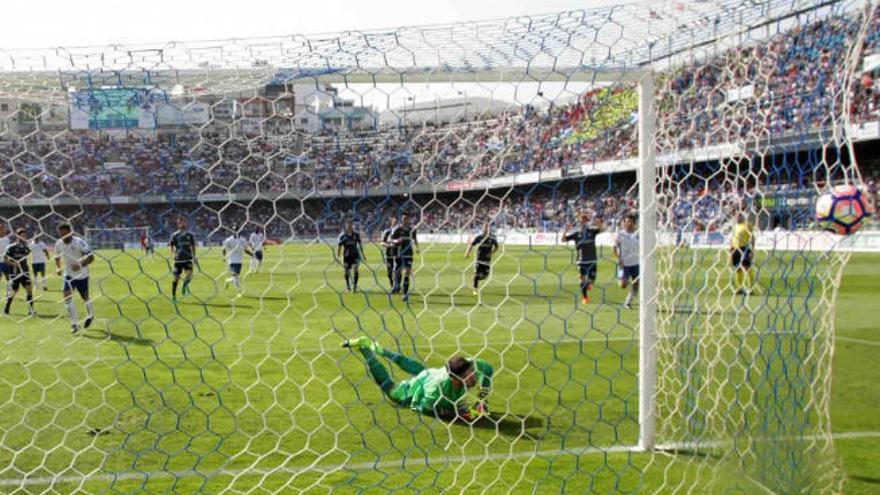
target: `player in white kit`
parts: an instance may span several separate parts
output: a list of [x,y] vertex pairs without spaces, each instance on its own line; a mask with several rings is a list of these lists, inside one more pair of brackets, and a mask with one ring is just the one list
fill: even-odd
[[2,255],[14,241],[12,236],[9,231],[6,223],[4,220],[0,220],[0,281],[5,282],[6,289],[5,293],[5,297],[8,297],[11,292],[12,280],[10,275],[11,269],[7,264],[4,257]]
[[632,301],[638,290],[639,284],[639,234],[636,230],[636,216],[630,213],[625,216],[623,223],[623,229],[617,233],[614,248],[614,253],[618,261],[618,277],[621,289],[626,289],[629,285],[629,290],[624,304],[628,308],[632,309]]
[[38,236],[30,241],[29,246],[31,251],[32,261],[32,269],[34,276],[33,284],[35,288],[47,290],[46,264],[50,254],[47,246]]
[[249,239],[249,243],[252,254],[251,262],[249,268],[249,274],[258,272],[263,259],[263,247],[265,243],[265,235],[262,227],[258,226],[253,234],[252,233]]
[[226,286],[231,282],[235,287],[237,292],[241,293],[242,287],[240,277],[245,253],[252,255],[248,247],[248,243],[240,233],[236,233],[226,238],[223,242],[223,254],[227,261],[230,278],[227,279]]
[[55,261],[57,274],[61,276],[63,263],[64,274],[62,290],[64,303],[67,309],[71,323],[72,333],[76,334],[79,330],[79,324],[76,306],[73,301],[73,290],[77,291],[85,304],[88,314],[83,324],[84,328],[89,328],[94,318],[93,304],[89,296],[89,271],[88,267],[95,259],[88,242],[84,239],[73,234],[72,225],[64,223],[58,227],[59,238],[55,247]]

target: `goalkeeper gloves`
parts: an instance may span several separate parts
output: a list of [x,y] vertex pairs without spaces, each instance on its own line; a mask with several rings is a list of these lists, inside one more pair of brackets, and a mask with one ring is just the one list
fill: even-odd
[[483,402],[478,402],[472,407],[467,407],[460,410],[458,414],[461,418],[467,421],[472,422],[476,421],[482,417],[488,415],[488,409],[487,405]]

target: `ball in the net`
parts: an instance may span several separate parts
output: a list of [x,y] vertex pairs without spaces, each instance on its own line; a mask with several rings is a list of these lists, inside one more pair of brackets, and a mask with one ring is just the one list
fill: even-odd
[[821,195],[816,202],[815,211],[815,218],[820,228],[841,235],[850,235],[857,232],[871,212],[871,208],[864,193],[858,187],[850,185],[836,186],[831,192]]

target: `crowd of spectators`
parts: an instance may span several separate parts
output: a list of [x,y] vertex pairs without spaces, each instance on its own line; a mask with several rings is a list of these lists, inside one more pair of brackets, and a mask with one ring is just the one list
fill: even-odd
[[[406,210],[413,216],[421,233],[476,232],[487,221],[497,230],[528,232],[557,232],[576,225],[578,213],[585,210],[613,231],[627,212],[638,212],[637,189],[633,174],[588,181],[563,181],[539,187],[523,186],[512,188],[497,196],[476,192],[413,195],[409,197],[313,198],[253,202],[248,204],[217,202],[172,202],[167,204],[117,205],[100,205],[87,208],[65,207],[27,209],[27,215],[20,209],[0,209],[0,217],[10,218],[14,227],[25,226],[52,236],[59,222],[71,220],[79,233],[91,229],[90,237],[101,244],[112,245],[117,242],[134,242],[137,233],[130,230],[120,234],[109,230],[136,226],[149,228],[151,237],[157,241],[167,240],[175,230],[177,216],[187,216],[191,229],[200,241],[215,245],[236,229],[250,233],[258,226],[264,227],[269,238],[276,242],[304,242],[319,238],[332,239],[341,231],[345,219],[352,219],[367,239],[377,241],[391,218]],[[660,224],[665,231],[715,231],[727,228],[738,211],[760,212],[760,228],[780,227],[793,229],[810,226],[811,220],[810,204],[777,209],[760,207],[760,197],[789,198],[812,198],[815,190],[790,183],[763,184],[760,189],[729,176],[706,180],[706,174],[701,178],[680,179],[673,195],[662,194],[658,197]],[[868,180],[876,184],[876,176]]]
[[[638,151],[633,86],[615,85],[588,90],[573,101],[543,107],[530,106],[445,126],[421,126],[345,134],[235,136],[226,126],[142,135],[134,132],[124,137],[71,132],[52,135],[36,132],[23,137],[0,136],[0,199],[74,199],[95,204],[65,212],[81,225],[149,225],[160,238],[172,231],[171,213],[185,213],[202,236],[217,237],[229,225],[266,224],[270,235],[283,239],[336,231],[344,215],[356,215],[373,236],[397,206],[409,201],[426,229],[455,230],[492,217],[498,227],[556,230],[569,220],[575,203],[611,219],[636,206],[626,180],[590,193],[565,181],[525,193],[515,187],[499,194],[504,198],[462,194],[448,201],[431,196],[425,206],[413,198],[363,196],[361,200],[310,198],[309,191],[359,190],[389,186],[404,188],[546,170],[572,171],[590,163],[632,157]],[[806,133],[831,123],[843,81],[840,70],[859,25],[850,18],[832,17],[781,32],[768,40],[726,50],[710,61],[677,68],[660,78],[658,96],[658,142],[662,153],[744,139],[762,139],[790,132]],[[742,189],[696,184],[678,192],[668,222],[700,228],[696,219],[720,218],[742,201]],[[877,70],[866,72],[853,88],[851,115],[858,121],[877,119],[880,88]],[[153,195],[167,198],[163,205],[105,206],[115,196],[143,197]],[[864,56],[880,48],[880,15],[875,16],[864,41]],[[258,198],[249,206],[195,197],[249,192]],[[42,215],[29,211],[27,215],[49,221],[64,214]],[[303,198],[270,201],[281,193]]]

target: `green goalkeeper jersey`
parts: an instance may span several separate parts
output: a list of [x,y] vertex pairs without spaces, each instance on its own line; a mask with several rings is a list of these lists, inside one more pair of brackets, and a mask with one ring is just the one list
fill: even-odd
[[422,371],[414,377],[401,383],[392,391],[391,395],[397,402],[423,414],[436,414],[441,416],[450,417],[456,414],[456,402],[466,394],[466,387],[455,388],[446,368],[430,368]]
[[[465,405],[461,403],[461,398],[467,394],[467,387],[455,388],[447,370],[443,368],[430,368],[422,371],[414,377],[399,384],[391,393],[393,399],[399,403],[423,414],[435,414],[441,416],[450,417],[455,415],[457,409],[464,409]],[[476,382],[481,391],[481,399],[484,398],[482,392],[488,393],[492,378],[492,368],[482,360],[475,359]]]

